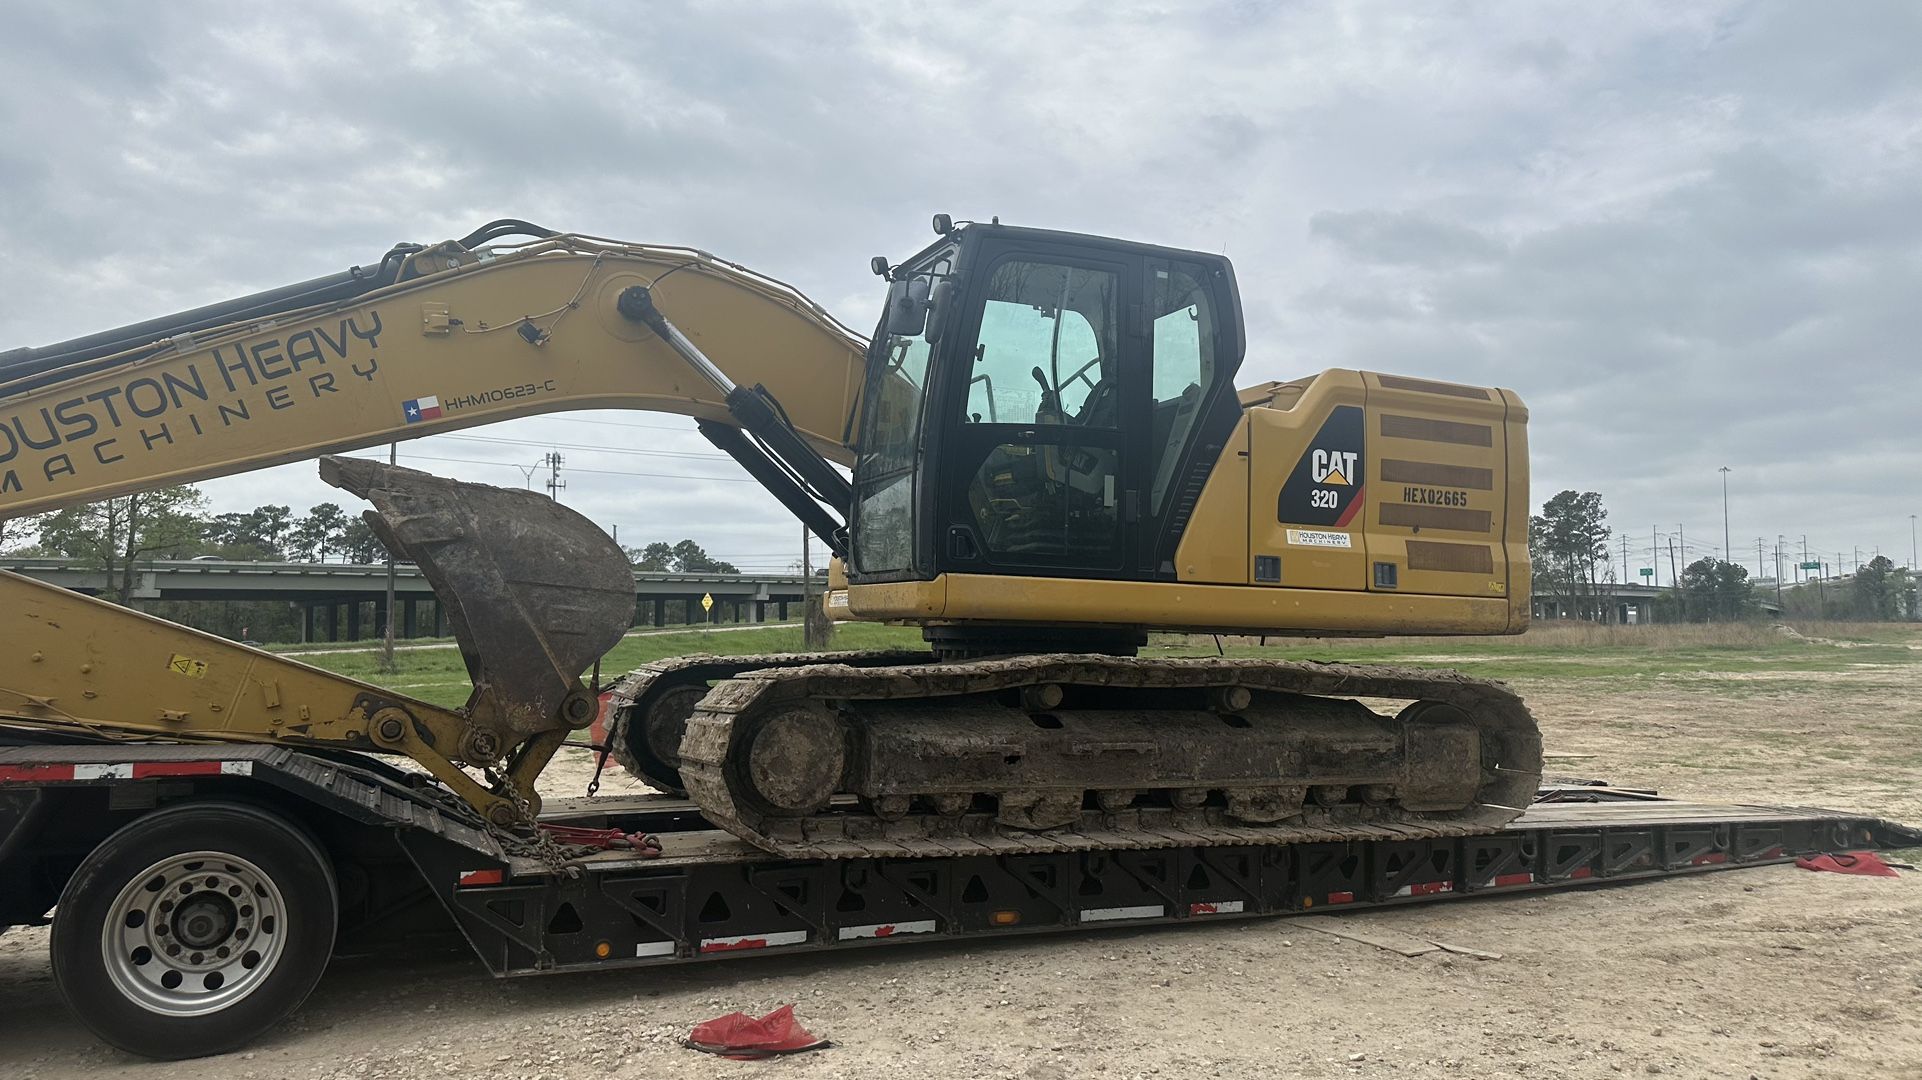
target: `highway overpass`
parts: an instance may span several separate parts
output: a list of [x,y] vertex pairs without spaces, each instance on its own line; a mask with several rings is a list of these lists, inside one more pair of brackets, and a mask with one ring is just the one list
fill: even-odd
[[[386,566],[382,564],[252,562],[198,559],[142,561],[135,570],[132,600],[279,600],[302,605],[303,640],[353,640],[380,635],[385,624]],[[799,574],[755,574],[671,573],[636,570],[636,625],[666,626],[670,610],[684,623],[765,621],[799,616],[803,579]],[[447,630],[431,588],[415,564],[396,564],[397,637],[445,636]],[[111,590],[107,573],[61,558],[0,558],[0,568],[95,596]],[[712,596],[712,611],[703,612],[701,597]],[[372,604],[372,618],[362,619],[367,604]],[[824,587],[824,579],[817,579],[816,592]]]

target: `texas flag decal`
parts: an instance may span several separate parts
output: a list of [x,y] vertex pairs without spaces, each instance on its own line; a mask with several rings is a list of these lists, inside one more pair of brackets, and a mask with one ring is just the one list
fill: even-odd
[[427,396],[402,402],[405,421],[411,423],[438,419],[442,413],[437,396]]

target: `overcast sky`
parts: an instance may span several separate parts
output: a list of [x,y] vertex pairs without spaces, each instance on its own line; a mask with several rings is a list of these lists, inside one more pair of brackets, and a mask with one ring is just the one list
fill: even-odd
[[[1911,515],[1922,507],[1922,4],[1892,3],[1395,4],[1313,3],[864,4],[758,10],[724,4],[80,3],[8,3],[0,57],[0,347],[36,345],[376,260],[392,242],[445,240],[499,215],[623,239],[698,246],[794,283],[860,330],[872,327],[880,297],[866,257],[917,250],[934,211],[1225,251],[1236,262],[1250,330],[1242,384],[1345,366],[1516,388],[1530,407],[1535,502],[1567,487],[1601,491],[1636,566],[1647,563],[1651,527],[1686,534],[1691,556],[1722,545],[1721,466],[1727,465],[1736,557],[1754,567],[1756,537],[1783,534],[1829,553],[1876,547],[1908,563]],[[687,420],[641,414],[592,414],[593,426],[547,417],[488,429],[523,445],[434,438],[403,445],[403,464],[512,485],[553,443],[609,447],[567,450],[566,500],[633,543],[687,536],[749,569],[792,562],[799,530],[754,484],[616,474],[742,477],[729,461],[616,451],[709,452]],[[217,510],[341,499],[307,464],[204,484]]]

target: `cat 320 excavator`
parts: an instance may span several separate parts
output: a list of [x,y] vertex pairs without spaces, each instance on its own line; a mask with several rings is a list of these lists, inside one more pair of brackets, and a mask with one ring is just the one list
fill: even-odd
[[[503,220],[446,244],[395,246],[377,264],[0,358],[0,516],[10,517],[317,456],[324,479],[371,502],[368,518],[391,551],[420,565],[444,608],[475,686],[464,708],[438,706],[10,574],[0,575],[0,732],[29,759],[69,746],[271,746],[338,763],[361,751],[411,757],[492,831],[526,829],[540,808],[533,781],[566,737],[598,714],[586,673],[632,624],[634,584],[623,552],[590,521],[534,493],[456,482],[344,453],[541,412],[612,407],[686,414],[837,555],[826,601],[833,618],[921,625],[927,652],[684,659],[643,668],[613,686],[612,751],[632,770],[754,848],[789,859],[844,859],[1407,839],[1499,831],[1535,797],[1543,761],[1537,727],[1504,687],[1452,674],[1256,659],[1139,656],[1151,630],[1264,635],[1515,634],[1529,619],[1525,408],[1511,391],[1346,369],[1237,389],[1246,343],[1234,272],[1222,255],[937,216],[934,243],[902,262],[874,258],[887,306],[866,341],[790,287],[697,250],[612,242]],[[260,979],[210,943],[248,922],[233,902],[264,869],[208,839],[209,887],[183,857],[99,878],[94,836],[0,886],[0,925],[88,903],[73,883],[93,880],[111,940],[87,939],[62,966],[79,978],[101,965],[152,1013],[190,1019]]]

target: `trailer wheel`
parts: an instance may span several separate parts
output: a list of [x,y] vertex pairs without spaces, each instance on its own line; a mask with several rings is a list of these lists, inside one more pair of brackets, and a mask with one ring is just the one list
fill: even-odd
[[337,914],[336,885],[330,862],[304,832],[269,812],[241,804],[205,802],[181,805],[144,816],[117,831],[88,855],[69,880],[55,910],[51,938],[52,965],[56,983],[72,1011],[105,1042],[147,1057],[178,1059],[219,1053],[244,1044],[283,1019],[307,997],[323,971],[333,947]]

